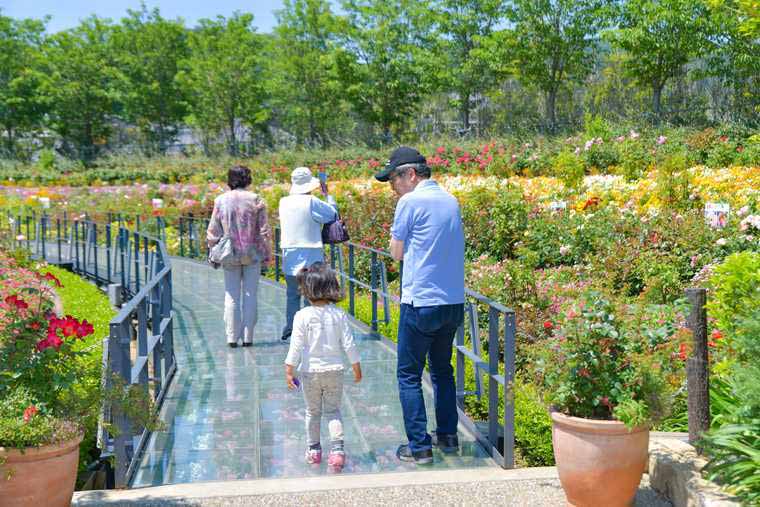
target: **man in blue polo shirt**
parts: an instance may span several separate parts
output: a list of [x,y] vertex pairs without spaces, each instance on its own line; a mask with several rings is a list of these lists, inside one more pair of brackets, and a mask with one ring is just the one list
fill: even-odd
[[[453,336],[463,320],[464,286],[464,238],[460,208],[457,200],[430,178],[431,171],[424,157],[414,148],[400,147],[392,153],[384,170],[374,176],[377,180],[390,183],[393,190],[399,196],[391,232],[390,251],[395,260],[403,260],[401,309],[398,333],[398,355],[397,372],[399,391],[408,443],[399,447],[397,454],[399,459],[420,464],[433,463],[432,446],[436,445],[444,452],[458,451],[456,393],[451,361]],[[430,372],[433,385],[437,429],[432,437],[427,431],[427,418],[422,389],[422,375],[427,357],[430,361]]]

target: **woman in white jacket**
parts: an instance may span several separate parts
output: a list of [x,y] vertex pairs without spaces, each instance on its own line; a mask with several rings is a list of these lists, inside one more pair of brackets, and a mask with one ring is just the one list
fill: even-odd
[[298,167],[292,173],[290,194],[279,201],[279,218],[281,230],[281,245],[283,257],[283,268],[287,287],[286,322],[280,339],[287,340],[291,337],[294,316],[301,306],[301,302],[296,275],[301,269],[319,261],[324,261],[323,244],[321,238],[322,225],[334,221],[337,217],[337,210],[331,196],[326,203],[311,194],[320,187],[319,179],[314,177],[307,167]]

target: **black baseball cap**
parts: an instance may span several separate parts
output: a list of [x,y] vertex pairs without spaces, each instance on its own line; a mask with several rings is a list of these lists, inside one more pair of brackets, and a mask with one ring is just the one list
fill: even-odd
[[420,152],[413,148],[405,146],[401,146],[393,151],[384,169],[376,174],[375,177],[379,182],[387,182],[389,179],[391,174],[397,167],[408,164],[426,164],[426,159]]

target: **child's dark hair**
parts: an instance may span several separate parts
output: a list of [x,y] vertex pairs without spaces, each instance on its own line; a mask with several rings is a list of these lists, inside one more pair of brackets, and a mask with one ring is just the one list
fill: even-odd
[[300,270],[296,276],[299,287],[300,293],[310,301],[317,301],[321,300],[336,303],[342,300],[344,296],[335,272],[325,262],[316,262],[311,265]]

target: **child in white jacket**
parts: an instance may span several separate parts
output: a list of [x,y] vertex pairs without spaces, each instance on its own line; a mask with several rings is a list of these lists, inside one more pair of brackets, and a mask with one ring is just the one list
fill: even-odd
[[343,445],[343,428],[340,410],[343,384],[343,364],[342,353],[345,352],[352,366],[355,382],[360,382],[362,377],[359,354],[345,312],[334,305],[343,297],[335,272],[322,262],[317,262],[297,273],[297,279],[301,294],[308,299],[311,305],[300,310],[295,314],[289,351],[285,360],[287,385],[290,390],[296,388],[299,382],[294,376],[294,368],[298,365],[306,406],[307,449],[305,459],[308,464],[317,464],[321,462],[320,424],[322,414],[327,419],[331,442],[328,464],[333,469],[341,469],[345,462],[345,453]]

